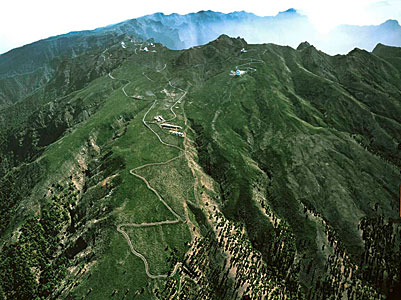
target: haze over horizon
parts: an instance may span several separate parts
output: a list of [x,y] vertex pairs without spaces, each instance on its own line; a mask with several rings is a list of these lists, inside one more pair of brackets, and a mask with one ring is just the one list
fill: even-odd
[[281,299],[401,300],[401,210],[399,197],[401,178],[401,0],[341,0],[331,3],[308,0],[268,0],[259,5],[255,0],[189,3],[148,1],[60,1],[38,0],[25,4],[20,0],[2,1],[0,17],[0,51],[12,50],[0,55],[0,300],[83,300],[158,299],[214,300]]
[[207,0],[200,3],[181,3],[175,0],[165,3],[160,1],[144,2],[139,4],[124,0],[117,0],[112,3],[105,1],[80,1],[74,0],[57,4],[48,0],[33,2],[22,0],[18,0],[4,4],[0,14],[0,55],[10,50],[48,37],[67,33],[73,31],[89,30],[158,12],[169,14],[173,13],[184,14],[206,10],[211,10],[226,13],[237,11],[244,11],[261,16],[273,16],[290,8],[294,8],[301,14],[307,16],[319,32],[323,34],[328,32],[339,25],[378,25],[390,19],[401,21],[401,3],[396,0],[356,0],[352,1],[340,0],[335,2],[308,0],[295,1],[291,0],[261,4],[257,1],[250,0],[245,2],[233,1],[213,1]]

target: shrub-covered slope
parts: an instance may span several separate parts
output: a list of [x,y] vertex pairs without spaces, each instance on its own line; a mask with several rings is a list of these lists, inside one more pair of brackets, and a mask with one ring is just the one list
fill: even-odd
[[[4,137],[0,204],[2,209],[1,232],[0,292],[8,299],[82,299],[134,298],[139,299],[234,299],[263,297],[267,299],[363,299],[397,297],[400,285],[400,225],[392,221],[399,216],[399,192],[401,160],[401,70],[395,62],[400,49],[379,45],[373,53],[355,49],[347,55],[328,56],[306,43],[297,50],[272,44],[255,45],[223,35],[207,45],[175,52],[152,42],[118,44],[103,51],[91,52],[62,63],[51,80],[38,93],[10,107],[9,115],[2,111],[1,120],[13,120],[24,105],[33,108],[1,133]],[[154,117],[161,114],[166,122],[180,126],[183,138],[163,129]],[[246,71],[239,77],[230,76],[230,70]]]

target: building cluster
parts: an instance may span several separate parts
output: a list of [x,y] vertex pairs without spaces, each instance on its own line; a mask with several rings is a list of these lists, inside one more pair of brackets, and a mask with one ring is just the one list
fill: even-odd
[[237,68],[234,72],[234,70],[231,71],[229,75],[231,76],[238,77],[239,77],[247,73],[246,71],[242,70],[241,70]]
[[[143,49],[139,49],[142,51],[147,52],[156,52],[156,50],[149,50],[149,49],[146,45]],[[151,47],[154,48],[155,48],[155,44],[154,43],[151,43],[147,45]]]
[[162,115],[158,115],[154,117],[154,120],[158,122],[164,122],[164,117],[163,119]]
[[167,123],[163,123],[159,125],[161,126],[161,127],[166,129],[170,129],[169,132],[171,134],[179,137],[183,137],[185,136],[183,132],[177,131],[180,129],[182,129],[182,127],[180,126]]
[[170,129],[175,129],[177,130],[183,128],[180,126],[167,123],[163,123],[159,125],[163,128]]
[[181,137],[184,137],[184,133],[182,132],[177,131],[173,130],[168,131],[173,135]]

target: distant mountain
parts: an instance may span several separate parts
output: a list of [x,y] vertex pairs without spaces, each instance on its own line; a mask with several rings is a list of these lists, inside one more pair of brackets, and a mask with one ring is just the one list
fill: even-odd
[[[137,20],[144,20],[151,19],[161,23],[165,26],[177,30],[180,40],[184,44],[184,48],[188,48],[205,44],[215,39],[222,34],[226,34],[233,37],[240,36],[252,43],[260,43],[267,42],[295,46],[304,39],[305,33],[309,32],[309,40],[314,36],[316,32],[308,18],[300,14],[295,9],[290,9],[284,12],[280,12],[277,16],[260,17],[243,11],[226,14],[212,11],[202,11],[185,15],[171,14],[173,15],[165,15],[161,13],[151,15],[140,18]],[[174,48],[181,49],[181,46],[177,44]]]
[[[401,46],[401,27],[396,20],[389,20],[379,25],[365,26],[343,25],[336,27],[328,35],[320,34],[318,29],[310,21],[307,16],[302,15],[296,10],[291,8],[274,16],[261,17],[243,11],[226,14],[212,11],[202,11],[185,15],[174,14],[168,15],[158,13],[127,21],[111,26],[111,28],[117,29],[121,33],[132,24],[139,25],[143,27],[148,26],[147,30],[128,32],[132,34],[137,33],[146,38],[154,37],[156,41],[160,42],[172,49],[188,48],[208,43],[222,34],[226,34],[233,37],[240,36],[250,43],[274,43],[282,45],[288,45],[294,48],[303,41],[307,40],[323,51],[330,54],[345,54],[357,47],[365,50],[372,51],[376,44],[381,43],[392,46]],[[179,42],[169,34],[160,36],[160,28],[169,28],[169,32],[178,33]],[[157,22],[157,28],[150,20]],[[172,45],[171,40],[175,41]]]
[[362,26],[342,25],[337,27],[331,31],[326,39],[318,40],[316,45],[325,51],[327,51],[332,54],[341,53],[345,53],[356,47],[370,51],[372,51],[377,44],[380,43],[391,46],[401,46],[401,27],[397,20],[389,20],[377,26]]
[[97,49],[102,51],[111,45],[126,38],[141,41],[151,39],[162,44],[171,49],[183,49],[205,44],[215,39],[223,33],[233,37],[241,36],[250,43],[273,43],[283,45],[288,45],[294,48],[300,43],[307,40],[323,51],[330,54],[347,53],[356,47],[372,51],[378,42],[392,46],[401,46],[401,28],[397,21],[391,20],[377,26],[357,26],[343,25],[338,27],[327,35],[321,35],[308,18],[291,8],[274,16],[261,17],[243,11],[226,14],[212,11],[202,11],[185,15],[157,13],[100,28],[90,31],[75,32],[45,39],[10,51],[0,56],[0,109],[4,108],[36,90],[49,81],[60,64],[63,60],[75,57],[87,51]]

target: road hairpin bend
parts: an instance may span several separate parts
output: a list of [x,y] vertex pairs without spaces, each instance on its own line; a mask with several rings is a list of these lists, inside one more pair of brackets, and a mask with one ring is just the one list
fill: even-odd
[[[166,278],[169,277],[174,276],[179,267],[180,263],[176,264],[173,271],[170,275],[162,274],[155,275],[150,273],[149,268],[149,264],[145,256],[136,250],[128,234],[124,229],[128,227],[141,228],[147,227],[169,225],[182,223],[183,219],[167,204],[157,191],[157,190],[150,185],[146,178],[136,173],[137,170],[152,166],[157,166],[169,164],[171,162],[178,159],[183,156],[183,149],[177,146],[164,142],[161,138],[158,133],[153,130],[146,122],[146,118],[148,114],[157,103],[156,99],[143,117],[142,120],[143,125],[153,133],[158,139],[160,143],[166,146],[174,148],[180,151],[178,155],[166,161],[162,162],[148,163],[130,170],[130,174],[142,180],[146,184],[147,188],[155,194],[160,202],[168,209],[175,218],[176,219],[155,222],[133,223],[125,223],[117,225],[117,231],[121,233],[126,240],[132,253],[143,261],[145,267],[145,271],[148,277],[154,279]],[[179,102],[186,96],[187,92],[179,88],[178,89],[185,93],[171,106],[170,110],[173,114],[172,118],[167,121],[171,121],[177,117],[173,109],[175,105]],[[129,82],[121,88],[125,96],[131,98],[124,89]],[[113,80],[121,80],[114,77],[109,72],[108,76]],[[169,85],[174,88],[175,88],[170,81]]]

